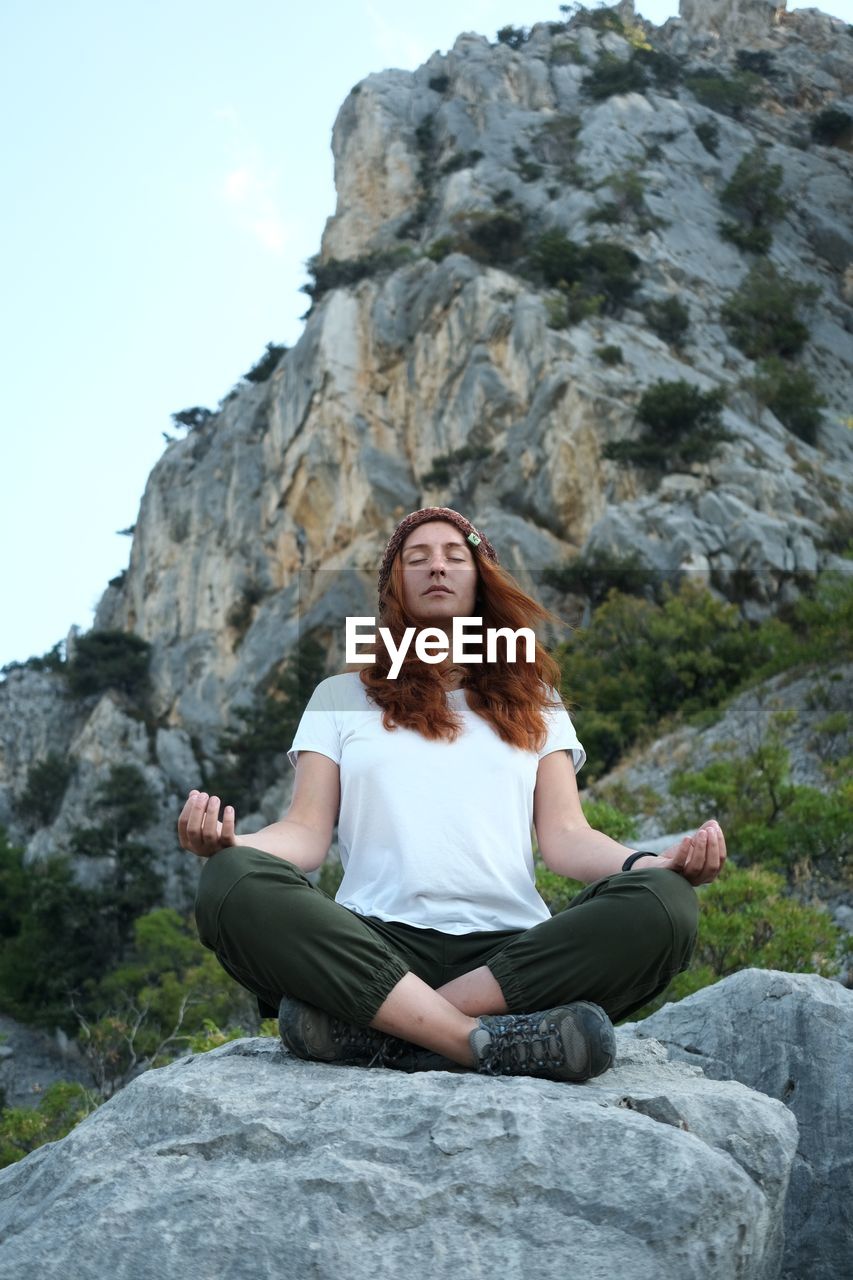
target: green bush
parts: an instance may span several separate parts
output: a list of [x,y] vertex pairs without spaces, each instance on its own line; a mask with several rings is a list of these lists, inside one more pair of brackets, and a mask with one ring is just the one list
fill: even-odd
[[601,101],[611,96],[634,92],[643,93],[647,86],[647,79],[640,62],[633,57],[625,60],[614,54],[604,51],[581,84],[581,93],[594,101]]
[[170,415],[175,426],[183,427],[189,431],[199,430],[206,426],[216,415],[210,409],[196,406]]
[[742,247],[758,252],[767,252],[772,241],[770,225],[786,212],[790,202],[778,194],[783,178],[783,166],[767,164],[766,148],[758,146],[742,156],[734,173],[720,195],[721,202],[732,210],[739,218],[738,222],[724,222],[720,224],[721,235]]
[[690,319],[688,310],[675,296],[660,300],[653,300],[644,307],[644,313],[649,326],[658,337],[679,349],[682,347],[685,335],[689,327]]
[[623,363],[623,352],[619,345],[609,344],[595,349],[595,353],[606,365],[613,365]]
[[720,602],[685,576],[676,593],[665,583],[661,585],[662,605],[611,590],[603,604],[593,611],[589,625],[553,653],[561,668],[563,692],[577,707],[588,757],[582,776],[586,783],[610,769],[633,744],[660,734],[659,721],[664,717],[686,717],[699,710],[718,705],[754,668],[774,655],[770,641],[741,622],[738,607]]
[[726,833],[727,848],[738,861],[765,866],[780,872],[824,870],[833,876],[846,875],[853,885],[851,866],[853,847],[853,784],[849,779],[829,795],[814,788],[790,783],[790,756],[780,737],[778,716],[757,747],[747,755],[735,755],[737,743],[726,744],[732,754],[697,771],[677,773],[670,781],[670,793],[684,802],[678,820],[684,821],[688,814],[704,810],[713,812]]
[[596,309],[608,314],[618,314],[631,298],[639,283],[634,274],[639,264],[639,256],[615,242],[600,240],[579,244],[569,240],[561,230],[553,229],[540,235],[532,244],[529,257],[531,271],[535,279],[563,291],[571,304],[570,312],[576,316],[578,306],[588,299],[601,299]]
[[802,285],[780,274],[770,261],[759,261],[750,270],[738,289],[721,308],[721,320],[732,340],[744,354],[753,359],[775,355],[787,357],[797,355],[809,337],[809,330],[797,313],[799,306],[813,302],[821,292],[817,285]]
[[563,291],[545,299],[546,321],[549,328],[561,330],[582,322],[590,316],[601,314],[606,301],[604,294],[589,294],[579,283],[575,282]]
[[375,252],[353,259],[340,260],[333,258],[323,263],[317,254],[307,261],[306,268],[313,278],[311,283],[301,286],[301,291],[307,293],[314,304],[326,293],[335,288],[351,286],[365,279],[395,270],[411,260],[411,249],[405,246],[392,250]]
[[520,50],[527,41],[529,37],[529,31],[525,28],[515,27],[511,25],[506,25],[497,32],[497,41],[506,45],[515,50]]
[[587,554],[581,554],[567,566],[548,566],[543,571],[543,581],[560,592],[583,595],[595,606],[603,602],[611,590],[626,594],[646,596],[654,593],[653,576],[639,555],[635,552],[620,556],[597,548]]
[[60,810],[67,787],[74,771],[74,763],[68,756],[51,750],[44,758],[35,762],[29,769],[25,788],[16,802],[17,810],[31,827],[46,826],[52,823]]
[[847,145],[853,138],[853,117],[848,112],[836,107],[828,107],[818,112],[811,125],[811,135],[814,140],[823,145]]
[[602,455],[608,459],[627,465],[636,465],[664,471],[685,468],[696,462],[705,462],[715,456],[721,444],[733,437],[721,426],[720,411],[724,401],[724,392],[720,387],[705,392],[683,379],[673,381],[659,380],[644,392],[637,408],[637,417],[646,428],[639,440],[609,442],[603,446]]
[[778,356],[770,356],[759,362],[757,374],[751,381],[750,386],[763,404],[791,431],[809,444],[815,444],[822,419],[821,409],[829,402],[818,390],[813,378],[806,370],[789,365]]
[[695,132],[706,151],[715,156],[715,158],[718,154],[719,136],[719,123],[714,119],[710,119],[701,122],[695,126]]
[[635,46],[632,56],[632,61],[642,70],[651,75],[656,87],[662,91],[673,90],[681,80],[683,73],[682,64],[674,57],[663,51],[649,47]]
[[756,102],[760,93],[762,82],[762,77],[751,72],[737,72],[729,79],[715,72],[708,70],[695,73],[684,77],[684,86],[704,105],[716,112],[729,115],[739,120],[743,118],[745,110]]
[[853,551],[853,510],[848,509],[840,511],[828,520],[824,530],[824,535],[819,544],[821,548],[838,555]]
[[121,962],[91,985],[85,1011],[78,1010],[79,1029],[77,1038],[100,1096],[109,1096],[141,1070],[161,1066],[193,1048],[200,1036],[206,1039],[206,1024],[229,1028],[224,1039],[247,1034],[242,1027],[256,1023],[257,1007],[254,997],[227,973],[212,952],[200,943],[192,916],[184,917],[171,908],[157,907],[134,920],[132,939]]
[[0,980],[0,1006],[14,1018],[43,1027],[61,1026],[70,1034],[76,1030],[76,1021],[70,1011],[69,994],[94,976],[103,973],[115,959],[112,936],[103,929],[102,904],[99,893],[83,889],[74,878],[69,858],[59,858],[24,868],[22,849],[10,846],[4,833],[0,832]]
[[275,370],[281,359],[288,349],[285,345],[276,345],[269,341],[266,345],[265,353],[244,376],[247,381],[258,383],[267,381]]
[[786,895],[784,878],[757,867],[737,869],[728,863],[714,882],[698,889],[700,910],[697,943],[688,969],[676,976],[665,991],[630,1017],[640,1021],[668,1002],[677,1001],[742,969],[755,968],[817,974],[829,978],[837,976],[835,953],[843,936],[825,910],[803,905]]
[[99,1105],[97,1098],[81,1084],[67,1082],[57,1082],[47,1087],[36,1108],[4,1108],[0,1113],[0,1169],[6,1168],[46,1143],[58,1141]]
[[456,221],[460,231],[456,246],[460,251],[487,265],[504,266],[515,261],[521,254],[523,243],[523,225],[520,217],[515,212],[500,210],[495,212],[479,212],[466,215]]
[[148,691],[149,670],[151,651],[151,644],[135,634],[116,630],[94,630],[80,637],[76,642],[73,659],[66,665],[69,687],[72,693],[80,697],[101,693],[109,689],[118,690],[132,699],[143,699]]
[[773,53],[766,50],[757,50],[737,49],[735,57],[738,70],[752,72],[765,77],[771,77],[776,74],[774,57]]
[[102,862],[101,875],[97,888],[89,892],[100,905],[100,943],[111,964],[116,962],[132,935],[133,921],[140,915],[156,906],[163,898],[164,876],[157,870],[151,849],[141,838],[157,819],[157,797],[139,768],[131,763],[111,766],[108,776],[96,788],[92,808],[98,823],[73,828],[70,837],[71,852],[77,857],[93,859]]
[[525,151],[519,144],[514,144],[513,149],[513,156],[516,163],[517,172],[524,182],[534,182],[542,176],[544,169],[542,165],[531,160]]

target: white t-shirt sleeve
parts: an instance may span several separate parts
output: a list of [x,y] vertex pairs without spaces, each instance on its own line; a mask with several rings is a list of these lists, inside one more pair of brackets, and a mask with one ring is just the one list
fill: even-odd
[[[575,728],[565,707],[560,700],[560,705],[547,708],[544,713],[548,727],[548,736],[542,749],[538,754],[540,759],[553,751],[564,749],[571,752],[576,775],[580,771],[586,759],[586,752],[579,740]],[[550,691],[552,702],[559,697],[552,688]]]
[[334,704],[332,679],[325,679],[316,687],[302,715],[291,746],[287,753],[288,759],[295,769],[299,750],[315,751],[325,755],[338,765],[341,760],[341,741],[339,717]]

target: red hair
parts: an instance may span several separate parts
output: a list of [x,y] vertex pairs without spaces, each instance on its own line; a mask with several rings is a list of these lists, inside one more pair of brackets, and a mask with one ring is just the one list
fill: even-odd
[[[466,699],[470,708],[489,722],[502,740],[523,750],[541,750],[547,734],[543,710],[555,704],[548,688],[552,685],[559,697],[560,667],[536,639],[534,661],[506,662],[507,639],[498,636],[496,661],[470,664],[466,669]],[[390,730],[398,726],[414,729],[429,739],[455,741],[463,726],[446,702],[443,682],[436,668],[419,660],[411,644],[396,679],[387,678],[392,662],[384,644],[377,640],[375,661],[358,672],[371,700],[383,710],[383,726]],[[562,620],[531,598],[506,570],[474,552],[473,557],[478,577],[476,616],[481,616],[483,628],[509,627],[512,631],[548,620],[562,624]],[[391,633],[395,646],[399,646],[407,627],[425,625],[409,616],[404,606],[403,575],[399,550],[394,558],[384,599],[382,623]]]

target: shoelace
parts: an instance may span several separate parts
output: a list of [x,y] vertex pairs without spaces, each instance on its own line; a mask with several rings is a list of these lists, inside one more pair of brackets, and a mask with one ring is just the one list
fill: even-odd
[[332,1019],[330,1027],[330,1033],[333,1040],[342,1047],[345,1053],[352,1053],[359,1059],[371,1055],[365,1065],[369,1067],[378,1065],[383,1066],[397,1061],[405,1051],[407,1047],[403,1041],[394,1038],[369,1027],[360,1028],[337,1019]]
[[[477,1070],[487,1074],[512,1074],[514,1069],[534,1067],[558,1067],[564,1064],[565,1056],[561,1038],[553,1021],[548,1021],[545,1033],[541,1028],[541,1018],[537,1019],[536,1015],[514,1015],[504,1020],[497,1020],[486,1025],[491,1037]],[[535,1046],[540,1046],[543,1051],[540,1057],[535,1054]]]

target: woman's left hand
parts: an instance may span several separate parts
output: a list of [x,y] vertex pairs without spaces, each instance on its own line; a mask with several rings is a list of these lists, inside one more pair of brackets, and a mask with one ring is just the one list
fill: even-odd
[[719,875],[727,856],[725,840],[722,830],[716,820],[707,820],[693,836],[686,836],[679,843],[672,846],[659,855],[655,865],[664,869],[670,869],[682,875],[694,886],[710,883]]

